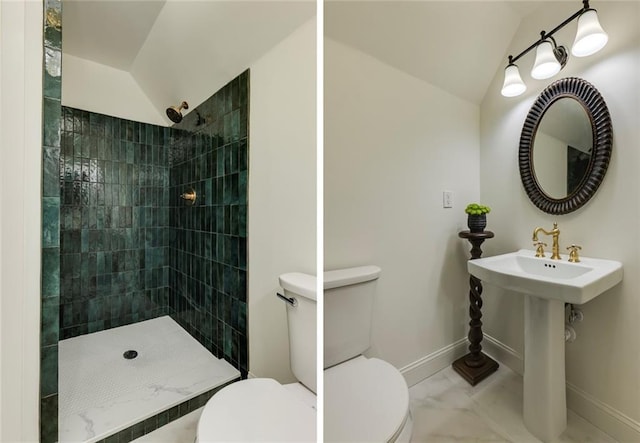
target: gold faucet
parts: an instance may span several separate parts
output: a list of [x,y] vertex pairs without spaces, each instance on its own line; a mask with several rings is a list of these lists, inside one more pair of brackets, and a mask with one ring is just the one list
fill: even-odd
[[538,237],[539,231],[546,235],[552,235],[552,254],[551,259],[560,260],[561,258],[559,254],[559,237],[560,231],[557,226],[557,223],[554,223],[552,231],[547,231],[540,227],[536,227],[533,232],[533,236],[532,239],[534,242],[538,242]]

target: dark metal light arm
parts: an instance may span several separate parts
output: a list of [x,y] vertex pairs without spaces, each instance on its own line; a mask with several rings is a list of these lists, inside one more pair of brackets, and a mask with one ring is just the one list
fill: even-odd
[[542,42],[547,38],[551,37],[558,31],[581,15],[589,9],[589,0],[583,0],[583,8],[578,11],[548,33],[541,31],[541,38],[534,43],[516,56],[509,55],[509,64],[515,63],[517,60],[538,46]]

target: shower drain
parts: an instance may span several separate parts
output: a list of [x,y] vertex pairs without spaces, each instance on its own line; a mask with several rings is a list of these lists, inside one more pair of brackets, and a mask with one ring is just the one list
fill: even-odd
[[123,353],[123,357],[126,359],[133,359],[137,357],[138,356],[138,352],[134,350],[128,350]]

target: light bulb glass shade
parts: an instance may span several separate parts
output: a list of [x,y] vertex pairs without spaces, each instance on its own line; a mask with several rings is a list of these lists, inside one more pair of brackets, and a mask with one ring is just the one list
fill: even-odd
[[544,41],[538,45],[536,49],[536,57],[534,66],[531,72],[531,76],[536,79],[546,79],[552,77],[560,71],[561,67],[553,51],[553,47],[550,41]]
[[578,27],[575,40],[572,47],[572,54],[577,57],[584,57],[594,54],[605,46],[608,40],[608,36],[601,26],[598,19],[596,10],[592,9],[587,9],[578,19]]
[[505,77],[502,89],[501,94],[506,97],[512,97],[520,95],[526,90],[526,86],[522,80],[518,69],[517,65],[511,64],[506,67],[505,72]]

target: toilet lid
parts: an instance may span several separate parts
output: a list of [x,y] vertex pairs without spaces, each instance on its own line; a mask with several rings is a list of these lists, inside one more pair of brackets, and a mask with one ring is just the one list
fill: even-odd
[[301,442],[316,441],[316,413],[314,409],[273,379],[257,378],[236,382],[220,390],[207,403],[198,422],[198,443],[229,441],[247,442],[254,441],[296,441]]
[[359,357],[328,369],[324,371],[324,441],[353,441],[388,442],[394,439],[405,423],[409,409],[409,397],[407,384],[398,370],[387,362],[373,358]]

